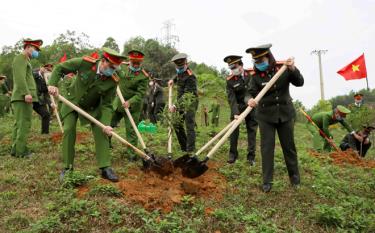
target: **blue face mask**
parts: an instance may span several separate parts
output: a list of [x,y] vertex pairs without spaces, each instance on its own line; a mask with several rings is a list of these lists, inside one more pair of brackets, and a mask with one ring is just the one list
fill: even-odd
[[185,72],[186,68],[185,70],[185,67],[180,67],[182,68],[176,68],[176,70],[177,74],[181,74]]
[[142,69],[140,67],[136,68],[132,66],[129,66],[130,70],[133,72],[138,72]]
[[107,68],[102,72],[103,74],[104,75],[108,77],[111,77],[115,71],[115,70],[111,68]]
[[265,61],[261,63],[255,63],[255,67],[260,71],[262,71],[262,72],[267,70],[269,66],[269,63],[266,61]]
[[39,54],[40,53],[36,50],[33,50],[31,54],[31,58],[38,58]]

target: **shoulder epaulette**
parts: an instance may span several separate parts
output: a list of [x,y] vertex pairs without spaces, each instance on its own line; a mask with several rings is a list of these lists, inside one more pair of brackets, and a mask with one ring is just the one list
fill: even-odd
[[89,56],[85,56],[84,55],[83,60],[94,64],[95,62],[96,64],[97,59],[94,58]]
[[227,77],[226,80],[229,80],[233,78],[234,76],[235,75],[231,75]]
[[114,82],[118,83],[120,79],[120,78],[115,72],[111,77]]
[[142,72],[146,77],[150,78],[149,74],[143,69],[142,68]]

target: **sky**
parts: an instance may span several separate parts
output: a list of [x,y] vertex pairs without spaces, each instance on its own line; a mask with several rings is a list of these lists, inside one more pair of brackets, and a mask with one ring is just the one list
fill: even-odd
[[135,36],[141,36],[145,38],[161,38],[163,23],[171,19],[174,25],[172,33],[180,38],[176,48],[188,54],[190,59],[196,62],[203,62],[219,69],[228,67],[223,61],[224,56],[235,54],[243,56],[244,67],[252,67],[251,57],[244,52],[247,48],[267,43],[273,43],[271,50],[277,60],[284,60],[293,55],[297,67],[305,78],[304,87],[291,87],[291,96],[301,101],[309,109],[320,99],[320,87],[318,57],[310,52],[314,50],[328,50],[322,57],[325,98],[328,99],[334,96],[348,94],[351,90],[357,91],[366,87],[366,79],[347,81],[336,72],[365,52],[368,79],[370,88],[375,88],[375,21],[375,0],[270,0],[266,1],[240,0],[188,0],[184,1],[160,0],[112,0],[104,1],[92,0],[88,1],[68,0],[61,1],[53,0],[46,1],[40,0],[29,1],[19,0],[3,1],[0,8],[4,9],[0,15],[0,25],[1,31],[0,46],[13,45],[20,39],[26,37],[43,39],[45,44],[50,44],[60,34],[68,30],[86,33],[90,38],[90,44],[100,48],[108,37],[113,37],[121,48],[126,41]]

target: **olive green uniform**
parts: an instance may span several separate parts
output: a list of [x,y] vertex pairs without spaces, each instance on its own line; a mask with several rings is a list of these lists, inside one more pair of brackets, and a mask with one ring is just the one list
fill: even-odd
[[[135,72],[132,71],[127,67],[122,66],[122,70],[118,73],[121,77],[119,84],[120,89],[123,96],[126,101],[128,101],[130,105],[129,110],[136,124],[138,124],[140,118],[144,96],[145,96],[149,80],[148,79],[148,74],[143,70]],[[128,117],[127,117],[123,106],[120,99],[116,97],[113,103],[114,111],[112,116],[111,125],[113,127],[117,126],[117,125],[123,117],[125,122],[126,136],[127,139],[132,145],[137,146],[137,137]]]
[[18,157],[22,157],[28,154],[29,152],[26,145],[27,139],[31,127],[32,109],[33,105],[25,102],[25,95],[31,95],[33,102],[38,101],[36,86],[33,76],[32,71],[32,67],[30,63],[30,58],[22,53],[15,57],[12,65],[13,79],[13,90],[11,100],[13,111],[14,109],[15,122],[12,135],[12,145],[11,154]]
[[[332,138],[332,135],[329,130],[329,126],[334,124],[339,123],[349,132],[353,131],[351,127],[347,124],[345,120],[339,120],[333,119],[333,111],[330,111],[326,112],[321,112],[317,113],[312,116],[312,119],[317,126],[325,133],[327,137]],[[319,151],[321,150],[330,151],[331,147],[327,140],[323,138],[318,129],[309,122],[307,124],[307,128],[308,128],[313,137],[313,145],[314,149]]]
[[9,103],[10,99],[9,94],[9,90],[5,82],[2,84],[0,84],[0,117],[4,116],[4,114],[8,111],[9,107]]
[[211,124],[216,127],[220,126],[219,125],[220,108],[220,105],[217,103],[215,103],[211,105],[211,110],[210,108],[211,116]]
[[[112,104],[116,89],[118,77],[115,75],[108,77],[101,75],[98,70],[99,61],[89,57],[71,59],[63,63],[56,65],[49,81],[49,85],[57,86],[60,78],[69,73],[77,73],[76,77],[72,79],[70,84],[67,88],[65,98],[74,104],[78,106],[105,125],[109,125],[112,113]],[[80,118],[81,124],[87,124],[88,122],[85,118],[66,105],[62,104],[60,111],[62,117],[64,128],[62,151],[64,168],[68,169],[73,167],[75,153],[76,129],[77,119]],[[101,128],[91,123],[95,144],[96,157],[99,168],[109,167],[111,164],[108,136],[104,134]]]

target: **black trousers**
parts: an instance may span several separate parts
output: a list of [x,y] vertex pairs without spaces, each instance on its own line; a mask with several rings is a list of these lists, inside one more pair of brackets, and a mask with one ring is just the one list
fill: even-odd
[[[179,111],[180,115],[182,116],[182,120],[178,123],[174,125],[174,128],[182,151],[187,152],[194,152],[195,150],[195,141],[196,137],[195,128],[196,123],[195,120],[196,108],[193,109],[195,110],[190,110],[185,112],[183,111]],[[186,127],[186,131],[185,133],[184,122]]]
[[[255,157],[256,145],[256,136],[258,123],[255,119],[255,112],[256,111],[252,110],[245,119],[245,121],[247,132],[247,144],[248,148],[247,149],[248,153],[247,155],[247,159],[254,159]],[[230,146],[229,157],[234,156],[234,157],[238,157],[238,152],[237,148],[238,144],[238,140],[240,131],[239,126],[233,131],[233,132],[230,137]],[[242,113],[246,108],[246,107],[242,109],[241,110]],[[231,118],[231,122],[234,118],[232,114]]]
[[149,109],[149,113],[148,113],[150,121],[155,124],[155,122],[156,124],[158,120],[159,122],[159,114],[162,113],[165,106],[165,103],[158,103],[153,106],[153,107]]
[[38,102],[33,102],[33,110],[39,114],[41,118],[41,133],[44,134],[49,134],[49,128],[50,120],[51,116],[49,111],[48,108],[47,104],[41,104]]
[[274,162],[275,134],[277,130],[279,139],[282,149],[287,169],[289,176],[299,176],[298,162],[296,149],[294,139],[294,119],[284,122],[272,123],[258,120],[261,138],[261,148],[262,164],[263,184],[272,183],[273,180]]

